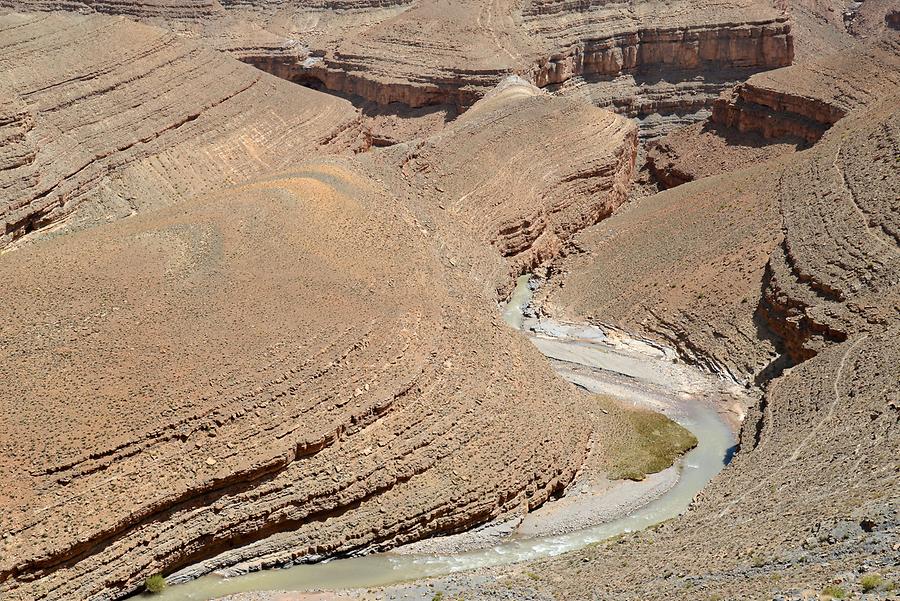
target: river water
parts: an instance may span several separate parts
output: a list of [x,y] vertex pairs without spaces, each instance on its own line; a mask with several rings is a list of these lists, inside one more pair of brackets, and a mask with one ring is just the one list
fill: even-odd
[[[482,567],[499,565],[557,555],[624,533],[639,530],[674,517],[685,511],[693,498],[727,462],[734,445],[732,431],[712,406],[704,402],[686,399],[665,408],[663,412],[695,434],[699,444],[681,460],[679,480],[668,492],[626,516],[603,524],[559,535],[530,537],[513,534],[498,544],[479,550],[442,554],[400,554],[388,552],[262,571],[234,577],[224,578],[213,574],[183,584],[171,586],[153,598],[163,601],[204,601],[240,592],[277,590],[309,591],[375,587]],[[567,364],[598,368],[635,380],[635,373],[646,375],[650,383],[666,370],[667,359],[664,352],[653,349],[642,360],[640,352],[618,353],[603,345],[606,337],[601,329],[581,326],[559,326],[552,324],[544,329],[545,335],[533,340],[545,354]],[[527,321],[522,310],[529,305],[531,294],[527,276],[521,276],[504,312],[504,319],[513,327],[520,330]],[[611,393],[600,380],[561,369],[562,374],[581,386],[594,392]],[[643,343],[633,340],[632,348]],[[572,337],[573,327],[578,337]]]

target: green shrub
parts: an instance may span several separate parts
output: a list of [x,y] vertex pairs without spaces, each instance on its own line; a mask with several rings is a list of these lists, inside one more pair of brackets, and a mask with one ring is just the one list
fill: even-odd
[[836,585],[827,585],[822,591],[823,596],[828,597],[834,599],[844,599],[847,595],[846,591],[842,588]]
[[615,444],[610,445],[608,452],[609,466],[607,476],[613,480],[626,479],[638,481],[643,480],[647,474],[659,472],[671,466],[685,453],[697,445],[697,440],[692,433],[663,415],[645,409],[625,407],[610,399],[598,395],[597,399],[609,422],[618,426],[623,434]]
[[153,594],[162,592],[166,587],[166,582],[162,574],[157,573],[148,577],[144,584],[146,591]]
[[860,582],[863,592],[869,592],[881,588],[884,584],[884,580],[880,574],[867,574],[861,577]]
[[442,601],[445,594],[441,591],[437,591],[432,598],[432,601]]

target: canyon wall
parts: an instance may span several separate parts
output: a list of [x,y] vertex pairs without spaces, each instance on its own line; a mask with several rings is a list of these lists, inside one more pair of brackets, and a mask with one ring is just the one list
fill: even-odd
[[[509,275],[557,253],[574,231],[608,214],[623,201],[634,164],[636,129],[626,119],[574,100],[554,98],[521,81],[511,81],[436,137],[356,155],[302,160],[306,156],[351,153],[367,140],[349,103],[297,87],[154,28],[111,17],[6,14],[3,57],[16,95],[1,102],[4,173],[15,175],[9,196],[41,225],[0,257],[5,287],[0,378],[18,383],[0,395],[0,597],[12,600],[115,599],[138,590],[148,574],[260,569],[339,553],[383,548],[535,508],[571,482],[593,440],[611,440],[620,427],[594,415],[591,400],[556,377],[537,350],[504,326],[496,309],[497,289],[509,285]],[[501,151],[517,146],[519,156],[500,162]],[[51,202],[72,188],[60,213]],[[243,82],[248,89],[210,98]],[[37,50],[49,40],[60,45],[55,52]]]
[[[793,136],[774,146],[766,134],[780,132],[778,125],[764,131],[742,131],[711,119],[709,135],[701,125],[670,136],[649,153],[649,162],[665,182],[679,187],[646,199],[631,210],[581,234],[577,242],[588,253],[561,264],[563,289],[549,288],[545,294],[565,315],[595,318],[664,338],[679,346],[685,356],[743,381],[766,376],[777,361],[795,363],[812,357],[823,347],[845,340],[854,329],[844,324],[845,312],[823,302],[845,305],[849,297],[862,295],[867,286],[875,286],[871,294],[883,294],[893,268],[884,266],[884,254],[895,242],[893,215],[897,198],[888,198],[897,173],[890,159],[897,156],[889,108],[900,88],[899,40],[894,35],[871,44],[837,61],[807,63],[754,76],[738,93],[758,89],[757,81],[788,91],[777,100],[771,95],[755,96],[766,123],[804,123],[835,121],[824,137],[806,153],[792,152],[807,142],[801,129],[783,126]],[[865,235],[850,232],[861,218],[866,225]],[[881,125],[868,127],[866,120],[877,114]],[[766,161],[759,168],[741,169],[757,160]],[[882,302],[867,298],[862,305],[881,306]],[[599,291],[590,283],[607,282]],[[848,115],[838,121],[838,109]]]
[[716,101],[709,119],[692,127],[673,131],[656,141],[648,148],[646,164],[656,181],[664,187],[672,187],[707,176],[730,172],[746,165],[768,160],[813,145],[836,123],[846,115],[881,101],[900,85],[900,38],[887,35],[876,39],[847,42],[845,50],[814,58],[788,67],[754,75],[747,81],[726,92]]
[[[784,11],[760,0],[708,0],[702,8],[683,0],[673,3],[587,3],[532,1],[521,4],[507,0],[489,4],[476,0],[448,3],[432,0],[409,2],[351,2],[302,4],[278,2],[247,2],[207,5],[141,4],[117,9],[115,4],[89,5],[86,9],[125,14],[170,27],[282,78],[382,106],[397,105],[409,108],[451,104],[458,111],[469,107],[508,75],[515,73],[534,84],[565,95],[578,95],[621,114],[646,120],[647,137],[657,137],[682,124],[705,118],[719,94],[754,73],[789,65],[793,58],[792,24]],[[51,7],[38,0],[0,0],[0,4],[26,10],[45,10]]]
[[0,187],[6,190],[0,207],[0,245],[65,219],[85,224],[106,221],[242,181],[253,175],[284,167],[314,153],[352,153],[368,146],[359,113],[347,102],[292,85],[166,31],[111,17],[12,14],[0,17],[0,68],[5,98],[0,110],[10,144],[4,144],[2,153],[10,153],[10,168],[0,171]]
[[799,138],[812,145],[832,126],[849,112],[877,101],[900,85],[900,59],[897,52],[898,42],[889,38],[870,45],[860,45],[844,53],[806,62],[779,70],[757,74],[719,99],[713,108],[711,120],[716,124],[736,129],[741,132],[755,132],[770,140],[786,137]]

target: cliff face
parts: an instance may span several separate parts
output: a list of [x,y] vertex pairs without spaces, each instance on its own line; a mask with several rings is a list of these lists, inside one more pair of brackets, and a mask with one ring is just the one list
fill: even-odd
[[252,175],[285,166],[312,153],[351,153],[368,145],[359,113],[345,101],[293,86],[218,53],[164,31],[117,18],[11,14],[0,18],[0,64],[7,101],[0,105],[0,121],[12,144],[2,149],[11,167],[0,171],[0,185],[6,192],[0,200],[0,247],[34,230],[58,223],[62,219],[86,224],[112,219],[241,181]]
[[539,63],[531,76],[537,85],[559,84],[574,76],[596,75],[614,77],[624,73],[663,71],[709,72],[739,69],[768,69],[790,65],[793,55],[790,25],[785,17],[757,23],[746,23],[739,27],[708,25],[668,29],[664,28],[642,29],[623,34],[579,41],[576,45]]
[[755,132],[770,140],[788,137],[799,138],[812,145],[833,125],[851,111],[862,108],[882,98],[900,85],[900,62],[897,51],[897,40],[888,38],[866,45],[860,44],[841,54],[822,57],[783,69],[756,75],[719,99],[713,107],[712,122],[744,132]]
[[754,132],[769,140],[788,137],[799,138],[812,145],[835,123],[845,115],[844,109],[829,103],[825,99],[802,97],[781,91],[759,87],[751,81],[745,84],[741,84],[725,94],[712,107],[712,121],[717,124],[735,129],[743,133]]
[[[155,21],[166,20],[175,30],[206,39],[208,43],[277,76],[386,106],[396,102],[410,108],[447,104],[465,110],[511,73],[543,88],[595,99],[596,105],[648,121],[649,138],[706,115],[718,94],[754,73],[791,64],[793,56],[791,25],[784,12],[758,0],[706,0],[701,7],[685,0],[668,3],[501,1],[488,4],[480,0],[447,3],[437,0],[417,0],[413,2],[340,1],[297,4],[278,2],[231,2],[209,5],[150,3],[116,9],[115,3],[90,5],[90,9],[127,14]],[[47,9],[39,0],[0,0],[0,4],[29,9]]]
[[794,53],[788,18],[752,3],[713,3],[703,19],[695,11],[686,19],[677,7],[645,11],[640,19],[623,18],[628,13],[618,4],[588,7],[532,2],[519,9],[504,2],[476,19],[484,8],[472,2],[452,9],[436,3],[421,2],[397,15],[369,27],[343,33],[341,39],[314,43],[315,55],[272,64],[259,56],[252,63],[295,81],[315,81],[325,88],[384,104],[395,102],[415,107],[444,102],[467,108],[508,73],[516,73],[534,84],[562,94],[591,98],[596,105],[637,118],[662,114],[653,136],[685,121],[683,116],[709,110],[721,91],[753,73],[790,64]]
[[707,176],[729,172],[811,146],[819,141],[826,132],[847,115],[879,102],[900,86],[900,54],[895,35],[862,42],[849,42],[844,50],[784,68],[754,75],[746,82],[725,93],[716,101],[709,119],[688,129],[671,132],[651,145],[647,154],[647,166],[657,181],[664,187],[672,187]]

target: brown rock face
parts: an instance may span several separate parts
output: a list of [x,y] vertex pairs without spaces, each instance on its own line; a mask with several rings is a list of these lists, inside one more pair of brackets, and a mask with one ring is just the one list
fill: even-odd
[[[289,173],[185,199],[150,188],[135,216],[80,230],[69,221],[59,222],[61,235],[21,245],[0,260],[6,286],[1,335],[0,379],[18,382],[0,396],[0,595],[9,600],[107,598],[134,592],[148,574],[197,564],[196,573],[224,567],[258,569],[311,556],[389,546],[534,508],[568,484],[583,461],[592,433],[585,398],[557,378],[532,346],[504,327],[496,311],[496,290],[508,284],[509,273],[551,257],[574,231],[601,218],[623,202],[634,161],[637,128],[626,119],[574,100],[554,98],[515,80],[477,104],[437,137],[353,157],[291,163]],[[201,190],[227,169],[237,177],[254,174],[253,160],[271,170],[282,139],[268,132],[257,147],[243,129],[199,128],[182,141],[180,129],[205,123],[205,112],[144,142],[154,151],[122,157],[119,170],[103,169],[100,184],[83,184],[78,208],[102,206],[104,189],[135,190],[140,181]],[[79,62],[108,28],[130,40],[163,35],[152,47],[173,48],[160,30],[111,18],[7,15],[3,21],[24,40],[55,39]],[[3,103],[4,164],[17,169],[41,159],[40,113],[20,99]],[[92,77],[81,77],[82,95],[66,94],[68,114],[103,118],[96,136],[75,138],[123,150],[116,130],[107,90]],[[334,131],[328,107],[349,107],[338,99],[306,107],[320,111],[312,123],[278,92],[286,83],[256,72],[265,83],[253,114],[280,120],[292,113],[306,132]],[[137,69],[147,52],[119,57],[105,74],[126,97],[158,77]],[[181,96],[161,95],[174,106],[141,114],[150,130],[195,102],[187,87]],[[349,153],[358,114],[349,109],[348,127],[314,144]],[[245,73],[252,68],[197,48],[196,53]],[[200,80],[197,94],[208,94],[216,82]],[[159,57],[161,73],[180,63]],[[299,141],[285,140],[285,149],[306,150]],[[33,81],[14,71],[18,89]],[[300,90],[301,98],[320,100],[318,92]],[[241,153],[224,154],[239,137]],[[87,34],[84,42],[66,34],[73,29]],[[56,186],[82,181],[71,175]],[[38,73],[64,80],[44,67]],[[246,127],[264,127],[257,116]],[[149,100],[133,110],[150,111]]]
[[789,67],[755,75],[725,94],[716,102],[710,119],[705,123],[672,132],[651,144],[646,157],[648,169],[663,187],[672,187],[707,176],[725,173],[807,147],[817,142],[825,132],[847,114],[881,101],[900,86],[900,63],[897,38],[888,36],[865,42],[851,42],[843,53],[834,53]]
[[277,170],[314,153],[351,153],[368,145],[358,113],[348,102],[299,88],[160,29],[139,25],[120,18],[9,14],[0,18],[0,78],[3,82],[0,121],[5,141],[0,156],[6,168],[0,171],[0,224],[0,247],[25,234],[60,221],[102,221],[173,202],[204,191],[225,187],[255,174]]
[[[507,259],[511,273],[517,275],[556,256],[574,233],[607,217],[625,201],[632,176],[637,148],[637,127],[628,120],[573,99],[555,99],[521,80],[510,79],[477,103],[442,133],[429,138],[402,157],[401,169],[416,190],[435,189],[443,210]],[[509,285],[508,272],[497,277],[498,285]],[[481,152],[479,160],[473,161],[472,147]],[[580,129],[569,126],[571,122],[582,123]],[[514,151],[508,144],[515,139]]]
[[812,145],[833,125],[850,111],[863,107],[882,98],[900,85],[900,61],[898,57],[896,40],[884,40],[875,44],[859,47],[838,56],[831,56],[754,76],[719,99],[713,107],[712,121],[719,125],[736,129],[741,132],[755,132],[770,140],[787,137],[800,138]]
[[[760,0],[708,0],[702,8],[684,0],[672,3],[570,2],[535,0],[524,3],[505,1],[489,5],[481,0],[451,3],[435,0],[407,2],[274,3],[268,2],[226,3],[222,6],[149,4],[117,9],[115,3],[91,5],[93,9],[139,16],[154,21],[164,17],[173,29],[204,38],[212,45],[280,77],[383,105],[397,103],[414,108],[432,105],[452,105],[458,110],[467,108],[508,75],[515,73],[538,86],[597,99],[596,104],[636,118],[653,117],[650,136],[656,136],[709,110],[719,93],[755,72],[789,65],[794,55],[790,23],[784,12]],[[0,0],[19,9],[47,9],[42,0]]]
[[[772,328],[778,332],[791,359],[798,363],[815,355],[822,349],[846,340],[855,332],[890,326],[897,317],[897,274],[900,270],[900,225],[898,221],[900,174],[896,159],[900,152],[900,124],[895,95],[880,102],[869,111],[862,111],[843,127],[833,132],[808,160],[791,164],[779,184],[778,194],[784,199],[783,208],[785,239],[770,258],[761,309]],[[830,235],[824,239],[817,234],[824,229]]]

